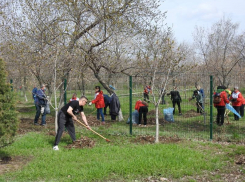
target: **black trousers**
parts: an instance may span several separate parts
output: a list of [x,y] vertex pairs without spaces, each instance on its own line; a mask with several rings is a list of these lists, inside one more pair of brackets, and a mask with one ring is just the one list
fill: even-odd
[[72,139],[72,141],[75,141],[76,139],[75,133],[75,129],[73,121],[71,117],[67,117],[62,111],[59,111],[58,116],[58,130],[55,138],[55,142],[54,145],[58,145],[58,143],[59,143],[63,132],[65,128],[66,128],[69,134]]
[[217,116],[216,120],[217,124],[219,124],[223,125],[224,121],[225,107],[226,106],[219,106],[215,107],[217,108]]
[[148,101],[149,99],[149,95],[146,93],[144,93],[144,101]]
[[141,106],[139,110],[139,123],[140,125],[142,120],[142,116],[143,114],[144,124],[145,126],[147,123],[147,119],[148,107],[144,106]]
[[244,103],[241,107],[240,105],[240,114],[242,118],[244,115]]
[[111,120],[115,121],[116,119],[116,115],[111,115]]
[[165,104],[164,96],[166,95],[163,95],[162,98],[162,105]]
[[197,102],[196,104],[197,106],[197,113],[202,113],[203,110],[202,103]]
[[[233,106],[233,107],[239,114],[240,110],[240,106]],[[235,114],[234,113],[234,118],[235,120],[239,120],[239,117]]]
[[110,106],[110,104],[108,103],[106,103],[104,109],[104,115],[106,115],[106,111],[108,106]]
[[180,101],[172,101],[174,110],[173,109],[173,114],[175,114],[175,106],[177,103],[178,107],[179,113],[181,113],[181,110]]

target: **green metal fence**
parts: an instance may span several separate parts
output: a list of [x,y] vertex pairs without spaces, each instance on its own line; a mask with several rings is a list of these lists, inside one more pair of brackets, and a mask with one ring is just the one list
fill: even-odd
[[[178,115],[178,109],[176,105],[176,113],[174,116],[174,122],[169,122],[164,120],[163,110],[172,106],[172,102],[169,96],[164,96],[165,104],[159,104],[159,110],[160,136],[164,136],[187,139],[223,141],[245,141],[245,123],[243,118],[236,122],[232,113],[229,113],[229,117],[225,118],[225,124],[221,127],[215,123],[217,111],[213,107],[212,98],[213,90],[217,87],[219,80],[214,76],[210,76],[210,74],[198,73],[186,74],[171,74],[166,88],[168,94],[176,85],[182,98],[181,107],[182,115]],[[156,132],[155,119],[155,108],[152,95],[150,95],[149,111],[147,117],[148,120],[147,127],[140,127],[136,125],[127,124],[127,120],[132,120],[130,112],[134,111],[136,101],[140,99],[143,100],[143,91],[146,84],[150,84],[152,77],[131,77],[124,75],[113,75],[113,77],[102,79],[108,80],[108,84],[112,85],[116,88],[115,92],[119,98],[123,115],[124,121],[111,123],[110,128],[114,131],[110,134],[139,135],[150,135],[154,136]],[[69,81],[67,84],[66,97],[67,103],[75,92],[79,96],[85,93],[85,94],[91,101],[94,97],[94,88],[96,85],[100,85],[96,78],[91,77],[83,82],[83,87],[79,87],[78,81]],[[204,114],[197,113],[197,108],[194,100],[189,101],[188,99],[192,97],[193,92],[198,84],[204,91]],[[240,87],[239,91],[245,95],[245,86],[243,81],[238,79],[244,79],[241,75],[242,73],[238,73],[230,77],[230,88],[236,86]],[[154,81],[154,92],[160,91],[160,87],[162,79],[167,79],[163,72],[159,78]],[[94,106],[85,106],[85,114],[88,115],[96,116],[96,110]],[[106,122],[111,122],[109,115],[105,116]],[[102,88],[104,94],[108,94],[106,90]],[[81,90],[81,88],[85,88],[85,90]],[[98,132],[100,129],[98,126]]]

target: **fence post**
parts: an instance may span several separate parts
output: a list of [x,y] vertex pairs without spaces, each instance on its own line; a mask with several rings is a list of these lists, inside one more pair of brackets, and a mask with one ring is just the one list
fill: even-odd
[[132,135],[132,76],[130,76],[129,79],[129,93],[130,91],[129,98],[129,105],[130,107],[129,106],[130,112],[129,110],[130,124],[130,135]]
[[213,77],[214,76],[210,75],[210,141],[212,141],[213,137]]
[[67,94],[66,92],[67,88],[66,90],[67,84],[67,79],[65,79],[64,82],[64,105],[68,104],[67,103]]
[[13,90],[13,81],[14,80],[10,79],[11,89],[12,92]]

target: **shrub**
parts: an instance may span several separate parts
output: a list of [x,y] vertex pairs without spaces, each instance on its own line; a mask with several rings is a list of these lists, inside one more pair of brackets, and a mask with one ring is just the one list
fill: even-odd
[[4,146],[13,142],[13,139],[16,133],[18,126],[18,122],[16,108],[16,103],[15,98],[13,92],[11,92],[10,86],[11,85],[6,83],[6,74],[4,63],[2,59],[0,59],[0,147]]

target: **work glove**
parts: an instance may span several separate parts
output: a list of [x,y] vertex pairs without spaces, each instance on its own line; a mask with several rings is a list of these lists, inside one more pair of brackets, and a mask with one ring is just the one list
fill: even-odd
[[90,107],[92,104],[92,102],[90,102],[89,105]]

